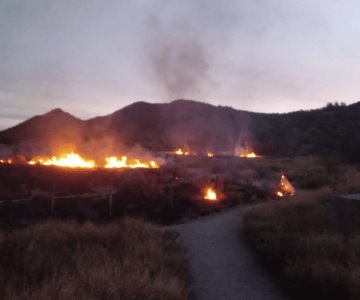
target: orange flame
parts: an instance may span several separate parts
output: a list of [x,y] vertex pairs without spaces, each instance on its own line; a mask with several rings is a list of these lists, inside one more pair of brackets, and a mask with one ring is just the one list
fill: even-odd
[[188,155],[191,154],[187,151],[184,151],[180,148],[178,148],[175,152],[175,154],[180,155]]
[[128,157],[126,156],[122,156],[121,159],[120,159],[115,156],[110,156],[112,157],[106,157],[105,160],[106,161],[105,168],[159,168],[159,165],[153,160],[152,160],[148,162],[141,162],[140,160],[136,159],[130,162],[128,162]]
[[262,156],[258,155],[254,152],[248,152],[240,154],[240,157],[245,158],[258,158]]
[[285,176],[286,175],[282,174],[280,180],[277,191],[276,190],[276,195],[280,197],[289,196],[294,196],[295,194],[295,189]]
[[97,167],[95,161],[91,160],[86,160],[79,155],[79,154],[72,152],[71,153],[65,154],[59,157],[54,156],[50,158],[44,158],[34,159],[29,162],[30,165],[34,165],[38,164],[48,166],[56,166],[60,167],[77,168],[93,168]]
[[119,158],[115,156],[110,156],[105,158],[105,164],[100,165],[100,166],[96,164],[95,160],[86,160],[76,153],[72,152],[71,153],[65,154],[58,157],[54,156],[50,158],[41,158],[33,159],[27,163],[31,165],[35,165],[54,166],[72,168],[94,168],[98,167],[111,168],[159,168],[158,163],[153,160],[147,162],[143,162],[138,159],[134,159],[129,161],[127,156],[123,156]]
[[217,199],[218,201],[216,192],[212,187],[211,189],[210,187],[206,189],[206,194],[205,192],[204,199],[206,200],[213,201],[217,201]]
[[208,152],[207,155],[209,157],[213,157],[215,155],[211,152]]
[[0,159],[0,164],[12,164],[12,160],[10,159]]

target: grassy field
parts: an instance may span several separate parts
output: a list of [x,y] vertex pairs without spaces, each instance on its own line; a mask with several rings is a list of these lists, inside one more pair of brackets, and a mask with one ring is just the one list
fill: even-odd
[[135,219],[124,219],[120,221],[102,225],[91,223],[60,222],[52,221],[32,226],[28,228],[0,234],[0,299],[13,300],[42,300],[49,299],[65,300],[73,299],[82,300],[139,299],[159,300],[164,299],[184,300],[189,299],[189,277],[185,252],[178,243],[176,234]]
[[258,256],[272,274],[276,276],[289,293],[299,299],[360,299],[360,232],[345,236],[330,229],[329,224],[329,200],[333,192],[328,188],[323,188],[315,191],[304,192],[294,198],[287,200],[264,204],[254,208],[247,213],[244,219],[244,227],[250,242]]

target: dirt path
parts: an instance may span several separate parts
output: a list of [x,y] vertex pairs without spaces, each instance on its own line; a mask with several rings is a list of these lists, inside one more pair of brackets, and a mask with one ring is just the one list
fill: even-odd
[[235,299],[262,300],[273,300],[284,299],[278,292],[274,286],[272,281],[265,275],[263,271],[254,261],[253,255],[245,242],[241,232],[241,218],[246,208],[238,208],[206,217],[184,224],[173,226],[172,228],[179,232],[184,243],[189,252],[192,275],[193,275],[193,289],[196,300],[231,300]]

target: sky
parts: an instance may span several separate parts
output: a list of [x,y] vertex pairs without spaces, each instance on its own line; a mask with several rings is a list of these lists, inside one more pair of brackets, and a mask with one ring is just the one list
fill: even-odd
[[351,103],[360,101],[360,0],[315,0],[309,1],[287,0],[135,0],[0,0],[0,130],[12,126],[36,114],[41,114],[58,107],[83,119],[108,114],[136,101],[164,103],[177,99],[190,99],[257,112],[285,112],[303,109],[319,108],[333,101]]

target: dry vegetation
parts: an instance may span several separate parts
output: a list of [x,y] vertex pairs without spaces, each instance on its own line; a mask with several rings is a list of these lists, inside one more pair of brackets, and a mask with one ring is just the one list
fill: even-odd
[[301,192],[297,197],[282,201],[265,204],[255,207],[247,213],[244,219],[245,230],[250,242],[261,260],[273,275],[276,275],[280,282],[288,291],[292,295],[299,299],[360,299],[360,233],[353,233],[349,235],[340,234],[331,229],[330,199],[333,191],[326,187],[313,191]]
[[121,221],[99,226],[93,223],[58,222],[54,221],[32,226],[28,228],[0,235],[0,299],[15,300],[35,300],[56,299],[61,300],[78,299],[99,299],[103,300],[114,299],[151,299],[155,300],[167,299],[182,300],[189,299],[187,262],[183,248],[178,245],[176,234],[135,219],[125,219]]

